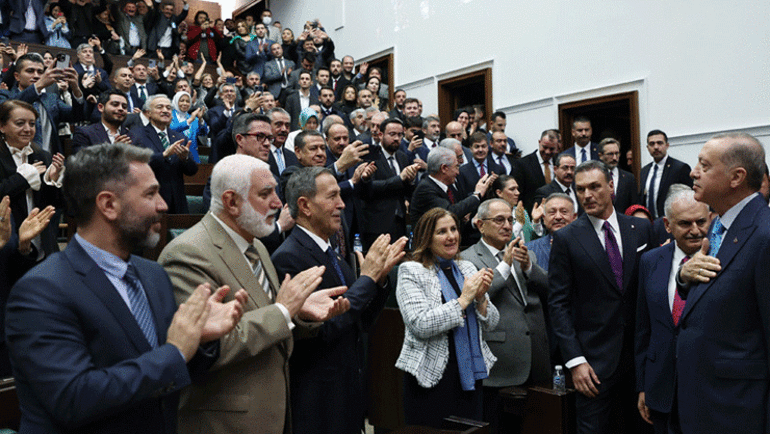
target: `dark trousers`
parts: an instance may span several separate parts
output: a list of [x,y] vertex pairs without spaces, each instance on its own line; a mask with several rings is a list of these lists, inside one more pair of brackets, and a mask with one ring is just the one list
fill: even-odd
[[24,31],[20,33],[11,34],[10,38],[14,41],[22,42],[27,43],[41,44],[43,39],[41,31]]
[[589,398],[578,392],[576,396],[576,418],[577,432],[583,434],[652,433],[652,427],[641,419],[637,406],[638,396],[636,392],[633,371],[627,369],[627,372],[617,373],[606,379],[599,379],[602,383],[598,385],[599,395],[593,398]]

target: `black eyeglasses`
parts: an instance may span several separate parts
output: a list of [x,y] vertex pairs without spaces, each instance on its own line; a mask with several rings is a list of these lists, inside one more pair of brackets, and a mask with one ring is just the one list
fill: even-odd
[[514,220],[512,216],[507,217],[499,216],[498,217],[492,218],[484,218],[480,219],[485,221],[490,220],[494,222],[494,223],[498,225],[502,225],[506,221],[512,225]]
[[247,136],[251,136],[255,137],[258,142],[270,141],[271,143],[274,139],[274,135],[267,135],[263,133],[245,133],[242,135]]

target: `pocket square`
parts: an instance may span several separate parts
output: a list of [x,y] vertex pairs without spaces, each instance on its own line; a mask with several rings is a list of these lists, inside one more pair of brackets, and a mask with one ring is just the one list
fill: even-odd
[[637,252],[639,252],[643,250],[647,247],[647,246],[646,242],[645,244],[637,248]]

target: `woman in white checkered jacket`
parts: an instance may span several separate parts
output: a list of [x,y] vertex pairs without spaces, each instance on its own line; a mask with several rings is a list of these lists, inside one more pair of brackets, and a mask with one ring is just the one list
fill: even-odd
[[404,403],[406,424],[441,428],[442,419],[451,415],[482,420],[482,383],[496,359],[482,338],[482,331],[494,330],[499,320],[499,314],[486,293],[494,275],[491,269],[477,270],[470,262],[459,260],[460,235],[458,229],[460,220],[452,213],[442,208],[434,208],[423,215],[417,223],[414,234],[412,260],[404,263],[399,268],[396,296],[406,328],[405,339],[396,367],[406,372],[404,383]]

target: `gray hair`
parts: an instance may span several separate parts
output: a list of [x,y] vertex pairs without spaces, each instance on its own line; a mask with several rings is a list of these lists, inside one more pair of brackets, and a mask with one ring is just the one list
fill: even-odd
[[291,117],[289,113],[284,109],[280,107],[276,107],[271,109],[267,112],[267,116],[270,118],[271,122],[274,120],[274,116],[277,112],[278,113],[288,116],[291,121]]
[[147,112],[148,110],[149,112],[152,103],[156,100],[160,98],[165,98],[170,100],[167,95],[163,94],[157,94],[148,97],[143,106],[143,111]]
[[79,54],[85,49],[89,48],[93,49],[93,47],[88,43],[82,43],[77,47],[76,51],[78,55]]
[[604,149],[607,145],[611,144],[615,144],[618,146],[619,150],[621,146],[619,141],[613,138],[605,138],[599,143],[598,147],[598,151],[600,154],[604,154]]
[[225,191],[231,190],[244,200],[247,200],[249,191],[251,187],[252,175],[255,171],[261,169],[270,170],[269,165],[263,161],[251,156],[239,154],[235,154],[226,157],[217,162],[212,171],[211,180],[211,200],[210,209],[212,213],[217,214],[221,213],[225,209],[221,198]]
[[252,71],[253,72],[249,72],[246,77],[248,79],[249,77],[256,76],[262,78],[259,76],[261,75],[257,73]]
[[317,192],[317,187],[316,178],[324,173],[334,176],[329,169],[322,167],[304,167],[294,172],[289,179],[284,192],[289,211],[291,216],[296,219],[298,215],[298,199],[301,197],[314,198]]
[[352,121],[360,114],[364,115],[365,113],[364,109],[358,108],[360,109],[353,110],[349,115],[349,119]]
[[458,161],[457,160],[456,152],[445,147],[436,147],[429,152],[427,159],[427,172],[430,174],[434,174],[438,173],[443,165],[450,166]]
[[746,184],[754,191],[760,190],[764,172],[765,152],[761,143],[754,137],[748,133],[738,132],[724,133],[713,136],[710,140],[728,139],[728,145],[722,154],[721,160],[729,170],[740,166],[746,170]]
[[[562,193],[556,192],[558,193],[553,193],[548,196],[542,201],[541,205],[544,209],[547,204],[553,200],[559,199],[563,199],[566,200],[572,204],[573,204],[572,198],[568,195],[564,193]],[[570,209],[574,211],[574,207]]]
[[479,205],[476,214],[473,218],[472,223],[474,227],[479,219],[484,219],[489,218],[490,214],[490,207],[495,203],[499,203],[503,204],[510,209],[512,209],[510,204],[506,201],[500,198],[493,198],[484,201]]
[[219,87],[218,92],[221,94],[223,91],[225,87],[232,87],[235,92],[237,92],[237,90],[235,84],[231,83],[224,83]]
[[672,219],[673,209],[673,204],[681,200],[691,202],[695,202],[694,195],[694,190],[690,187],[684,184],[677,183],[670,186],[664,204],[665,217],[670,220]]
[[438,146],[444,148],[452,150],[454,153],[455,149],[455,146],[458,144],[462,146],[461,142],[453,138],[446,138],[442,140],[441,140]]
[[422,127],[423,129],[427,129],[428,128],[430,123],[435,121],[436,122],[440,122],[440,119],[434,116],[428,116],[423,119]]
[[328,130],[334,125],[339,124],[344,126],[344,122],[340,116],[332,114],[325,117],[322,123],[322,130],[324,136],[328,136]]
[[374,106],[371,106],[365,109],[365,114],[368,114],[374,112],[380,112],[379,108]]
[[101,191],[108,190],[120,193],[134,182],[130,173],[130,164],[135,162],[148,164],[153,154],[149,149],[130,145],[106,143],[81,149],[78,153],[69,157],[66,166],[67,171],[63,181],[62,190],[70,210],[74,213],[75,221],[81,225],[91,222],[96,204],[96,198]]

